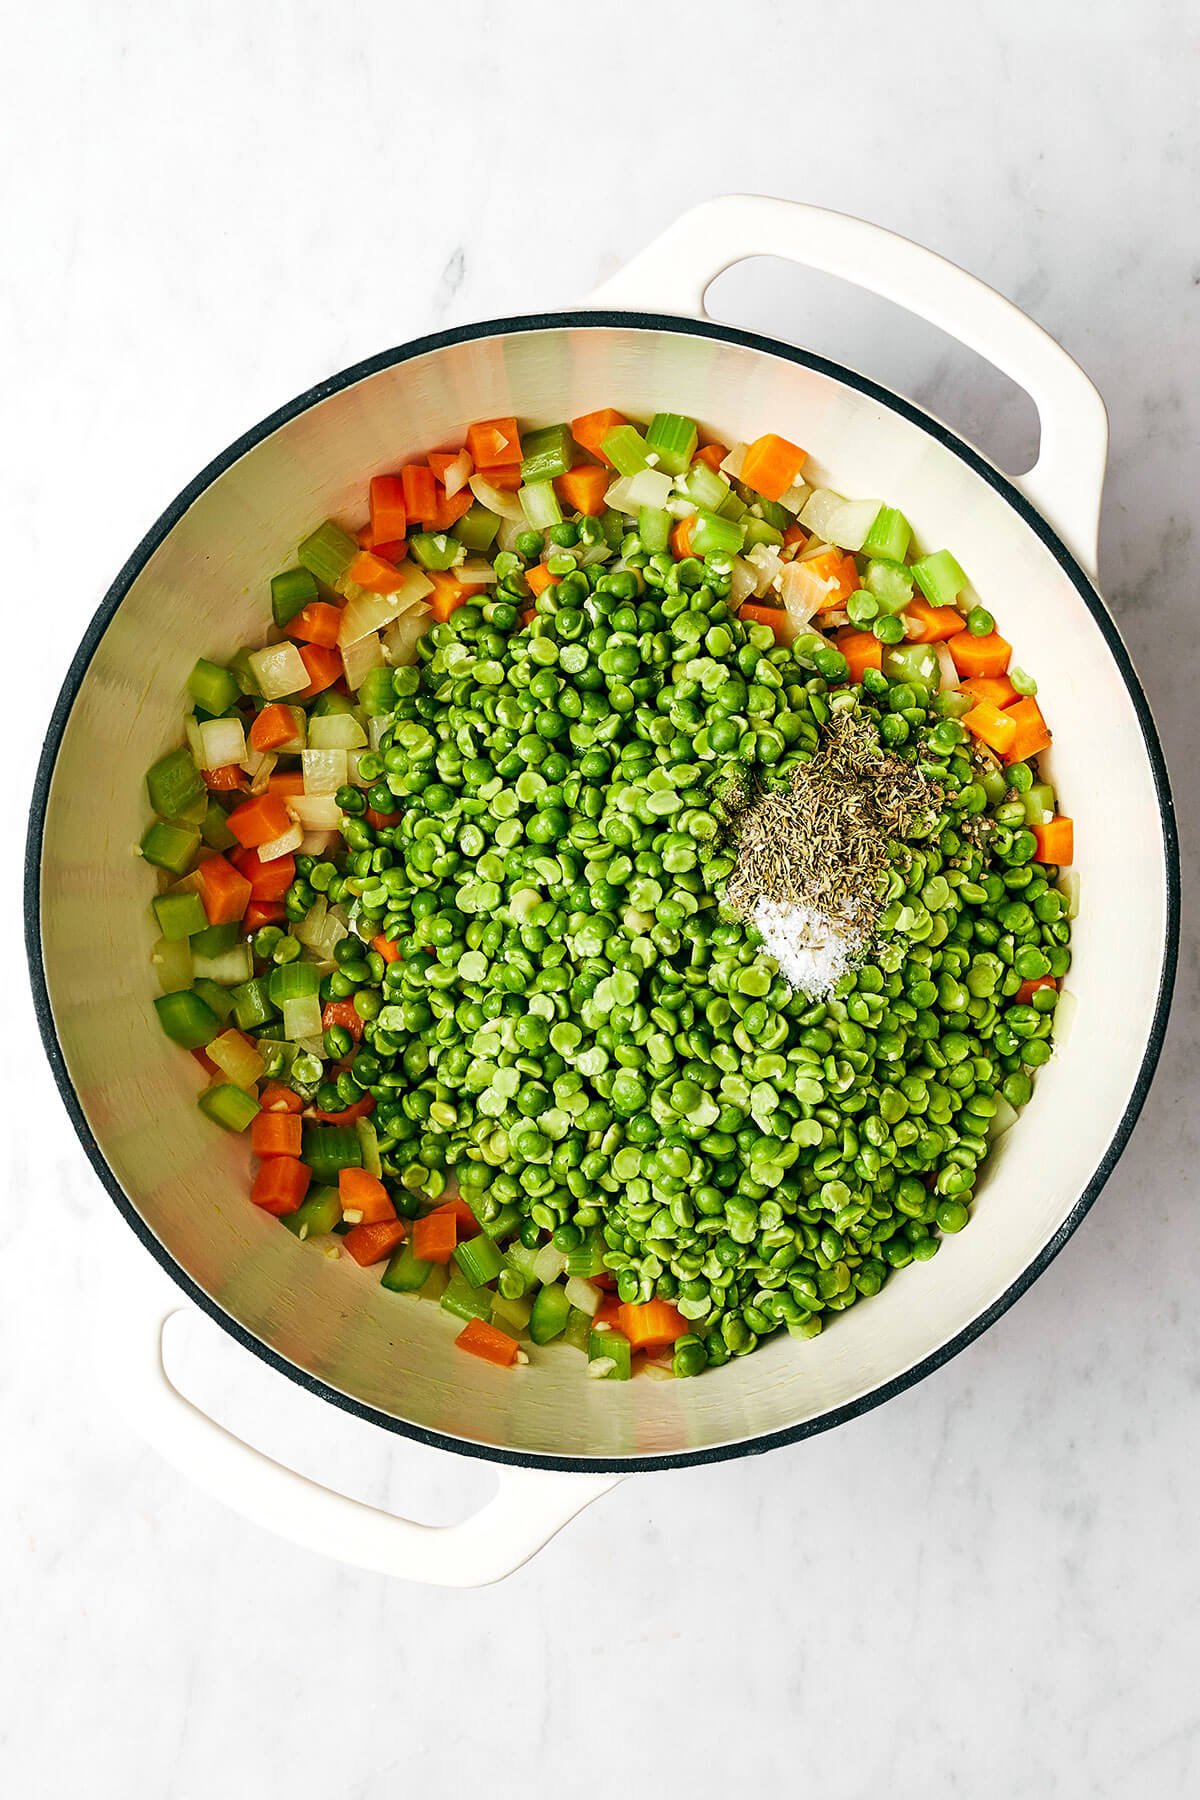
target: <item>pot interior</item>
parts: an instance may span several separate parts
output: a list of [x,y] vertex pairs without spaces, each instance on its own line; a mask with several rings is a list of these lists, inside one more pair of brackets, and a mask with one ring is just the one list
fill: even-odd
[[[1133,700],[1096,619],[1068,571],[1005,496],[936,435],[853,383],[714,331],[573,322],[481,334],[388,363],[325,394],[227,462],[143,561],[100,638],[69,715],[46,803],[42,893],[44,965],[57,1034],[88,1125],[120,1188],[170,1257],[220,1308],[281,1358],[382,1417],[493,1449],[602,1461],[695,1454],[812,1423],[875,1392],[950,1343],[1013,1286],[1062,1228],[1101,1166],[1137,1087],[1158,1004],[1168,930],[1167,867],[1155,779]],[[153,1011],[151,878],[133,852],[146,824],[144,769],[179,738],[186,676],[198,655],[221,657],[265,629],[269,576],[293,563],[297,540],[324,516],[361,524],[366,478],[458,441],[470,419],[509,413],[550,423],[607,404],[642,417],[664,408],[695,415],[725,443],[774,429],[811,448],[818,477],[852,496],[877,495],[906,512],[924,549],[950,545],[1038,686],[1057,739],[1047,767],[1075,824],[1082,897],[1068,987],[1078,1007],[1070,1039],[1041,1073],[1034,1101],[987,1166],[970,1227],[808,1343],[779,1336],[753,1355],[691,1382],[588,1382],[577,1352],[552,1346],[514,1376],[453,1352],[454,1323],[436,1307],[383,1291],[377,1274],[299,1242],[248,1203],[249,1145],[216,1130],[198,1113],[199,1067],[162,1038]]]

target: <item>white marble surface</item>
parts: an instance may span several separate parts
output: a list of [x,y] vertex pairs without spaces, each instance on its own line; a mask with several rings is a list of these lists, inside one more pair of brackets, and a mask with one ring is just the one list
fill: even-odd
[[[1200,1567],[1195,938],[1189,919],[1174,1021],[1158,1083],[1130,1148],[1086,1227],[1015,1312],[938,1376],[846,1429],[765,1459],[627,1482],[508,1584],[474,1595],[395,1587],[281,1545],[189,1488],[133,1437],[105,1388],[99,1249],[111,1212],[65,1124],[18,988],[4,1039],[7,1167],[0,1230],[0,1790],[10,1797],[187,1800],[486,1792],[503,1800],[549,1778],[567,1795],[646,1778],[671,1799],[785,1781],[829,1796],[1186,1796],[1200,1791]],[[1194,871],[1197,624],[1192,522],[1200,471],[1197,29],[1186,0],[1066,7],[920,0],[907,8],[614,4],[603,22],[563,5],[161,4],[52,2],[6,14],[9,91],[0,114],[5,602],[18,647],[5,696],[11,830],[20,830],[36,738],[74,642],[111,575],[164,504],[233,435],[327,371],[434,325],[570,303],[688,203],[720,190],[776,191],[874,217],[946,251],[1025,304],[1085,362],[1110,404],[1114,441],[1103,540],[1103,584],[1149,689],[1176,773],[1188,859]],[[1028,407],[946,342],[793,272],[759,266],[732,274],[714,297],[724,314],[858,362],[1012,458],[1031,443]],[[265,1446],[365,1497],[448,1518],[487,1491],[486,1471],[392,1442],[301,1395],[197,1319],[181,1349],[194,1390]]]

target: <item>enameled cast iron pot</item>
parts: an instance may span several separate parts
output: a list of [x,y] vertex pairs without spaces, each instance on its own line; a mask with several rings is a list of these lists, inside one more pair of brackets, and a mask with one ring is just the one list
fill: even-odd
[[[1036,1279],[1089,1209],[1124,1146],[1147,1091],[1165,1027],[1177,942],[1177,850],[1166,772],[1151,717],[1126,651],[1093,583],[1107,435],[1104,407],[1090,381],[1046,333],[999,295],[930,252],[860,221],[768,198],[723,198],[691,211],[578,312],[487,322],[437,334],[376,356],[301,396],[223,452],[171,505],[119,574],[76,653],[51,722],[34,798],[28,857],[28,947],[45,1046],[72,1122],[116,1207],[177,1287],[125,1300],[113,1325],[118,1385],[153,1441],[195,1479],[271,1529],[369,1568],[443,1583],[478,1584],[508,1573],[621,1474],[756,1453],[836,1425],[918,1381],[979,1335]],[[383,1291],[374,1272],[328,1261],[247,1204],[248,1147],[212,1128],[195,1107],[195,1066],[163,1041],[151,1004],[146,871],[129,852],[145,827],[144,769],[177,738],[185,678],[195,658],[262,632],[265,583],[316,519],[358,515],[367,478],[460,437],[469,419],[512,413],[541,422],[571,417],[606,404],[643,417],[665,407],[696,416],[727,442],[775,429],[809,447],[830,486],[900,506],[927,549],[949,543],[1038,681],[1055,733],[1051,776],[1074,819],[1082,893],[1069,986],[1077,1010],[1070,1039],[1038,1077],[1036,1099],[986,1167],[970,1228],[811,1343],[781,1337],[699,1380],[592,1384],[576,1355],[548,1351],[514,1374],[453,1353],[445,1315]],[[702,308],[707,284],[734,261],[773,253],[852,280],[923,316],[987,357],[1033,396],[1042,424],[1039,462],[1012,482],[937,421],[861,376],[802,350],[707,321]],[[375,1511],[298,1477],[229,1435],[175,1391],[161,1365],[161,1330],[179,1289],[271,1367],[377,1426],[502,1465],[499,1495],[465,1524],[438,1531]]]

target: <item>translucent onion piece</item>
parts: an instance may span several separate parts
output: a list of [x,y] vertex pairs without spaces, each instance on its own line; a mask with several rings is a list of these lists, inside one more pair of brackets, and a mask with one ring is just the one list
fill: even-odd
[[799,479],[780,497],[779,504],[795,514],[799,514],[807,502],[813,490],[807,483]]
[[465,445],[459,452],[455,460],[446,467],[443,477],[443,483],[447,497],[453,497],[466,485],[473,472],[473,461]]
[[538,1251],[532,1266],[532,1273],[539,1283],[546,1285],[556,1280],[566,1268],[567,1260],[566,1255],[558,1250],[551,1244],[547,1244]]
[[284,1000],[282,1006],[284,1037],[292,1041],[320,1038],[322,1031],[321,1017],[322,1011],[320,1000],[316,995],[296,997]]
[[1060,993],[1054,1016],[1052,1032],[1052,1041],[1056,1047],[1065,1047],[1069,1040],[1074,1026],[1077,1010],[1077,1000],[1075,994],[1064,988]]
[[312,717],[309,735],[309,750],[341,750],[361,749],[367,745],[367,734],[359,720],[351,714],[337,713]]
[[306,829],[335,830],[340,828],[342,815],[333,794],[306,794],[286,796],[286,804],[289,812]]
[[772,547],[764,544],[758,544],[751,549],[746,559],[756,572],[755,595],[760,598],[766,595],[782,572],[785,565]]
[[219,985],[229,987],[237,986],[250,979],[253,973],[253,960],[250,944],[244,941],[213,957],[206,957],[193,950],[193,977],[211,980]]
[[413,608],[393,623],[382,636],[386,660],[394,667],[410,666],[416,663],[418,643],[432,625],[432,615],[427,608]]
[[309,675],[296,644],[289,641],[266,647],[250,654],[247,660],[264,699],[272,700],[296,694],[309,685]]
[[347,685],[355,692],[359,689],[371,669],[382,664],[384,660],[381,640],[377,633],[370,633],[353,643],[341,647],[341,653]]
[[321,942],[328,910],[328,902],[325,894],[318,894],[314,904],[302,919],[290,925],[291,934],[304,946],[312,948]]
[[818,597],[814,590],[816,585],[810,573],[796,562],[784,563],[780,573],[779,590],[784,605],[794,624],[801,629],[807,626],[818,610]]
[[305,795],[332,795],[346,782],[347,762],[345,749],[309,749],[302,752],[301,758]]
[[516,493],[511,493],[495,488],[483,476],[476,474],[469,477],[469,486],[476,499],[489,511],[505,519],[524,521],[524,513]]
[[759,572],[741,556],[732,558],[731,589],[729,603],[734,610],[755,592]]
[[1060,874],[1059,889],[1067,902],[1067,919],[1074,920],[1078,915],[1080,887],[1080,877],[1078,871],[1071,869]]
[[602,1291],[590,1281],[580,1277],[569,1277],[564,1285],[567,1298],[572,1305],[592,1317],[598,1311],[603,1299]]
[[188,939],[169,940],[160,937],[152,948],[150,960],[162,993],[174,993],[190,986],[193,978],[193,961],[191,948]]
[[844,503],[844,497],[827,488],[816,488],[811,493],[800,514],[800,523],[828,543],[833,541],[829,534],[830,521],[836,517],[838,510]]
[[456,579],[464,585],[475,586],[484,586],[493,584],[497,579],[492,564],[482,557],[474,557],[467,559],[455,568],[454,573]]
[[200,755],[197,759],[199,768],[206,770],[240,763],[246,752],[245,734],[240,718],[217,718],[199,723]]
[[634,513],[643,506],[659,509],[666,507],[673,491],[673,483],[671,477],[660,471],[647,468],[626,479],[629,505],[621,509]]
[[733,445],[720,465],[721,471],[734,480],[740,480],[746,454],[748,446],[744,442]]
[[278,837],[259,846],[256,852],[261,862],[276,860],[301,849],[304,833],[299,823],[293,823],[289,829]]
[[250,791],[253,796],[267,791],[270,779],[278,760],[278,754],[272,751],[258,754],[255,768],[250,773]]
[[[630,493],[633,477],[618,477],[609,487],[605,495],[605,506],[617,511],[628,514],[636,510],[630,499]],[[668,480],[668,490],[670,485]]]
[[206,1053],[231,1082],[240,1087],[250,1088],[265,1072],[265,1063],[255,1046],[235,1028],[222,1033],[206,1047]]
[[340,832],[330,830],[304,831],[298,852],[307,855],[322,857],[340,844],[341,836]]
[[940,691],[944,692],[957,689],[959,685],[959,676],[952,657],[944,642],[938,642],[935,647],[940,671]]
[[868,499],[842,500],[827,523],[826,532],[830,542],[852,553],[860,551],[865,540],[882,508],[882,501]]
[[496,537],[496,549],[500,552],[515,553],[517,540],[530,528],[522,513],[520,518],[515,520],[507,517],[503,520]]
[[380,595],[362,591],[348,601],[342,613],[338,637],[338,646],[342,650],[388,625],[432,591],[433,585],[422,571],[414,565],[404,563],[405,579],[403,587],[388,595]]
[[996,1110],[989,1123],[988,1134],[990,1138],[996,1139],[1004,1135],[1017,1121],[1018,1113],[1004,1097],[998,1093],[995,1097],[996,1103]]

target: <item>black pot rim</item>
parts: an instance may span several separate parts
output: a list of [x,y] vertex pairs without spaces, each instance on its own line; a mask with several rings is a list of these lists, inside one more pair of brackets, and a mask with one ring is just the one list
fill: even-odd
[[[570,311],[482,321],[420,337],[349,367],[305,392],[243,434],[208,464],[162,513],[120,571],[95,613],[71,662],[50,719],[33,789],[25,862],[24,902],[26,947],[39,1032],[64,1105],[93,1168],[128,1225],[182,1291],[239,1344],[311,1393],[376,1426],[432,1447],[505,1465],[583,1473],[659,1471],[719,1462],[802,1441],[868,1412],[941,1368],[996,1322],[1046,1269],[1090,1210],[1122,1153],[1145,1102],[1164,1042],[1178,957],[1180,888],[1178,835],[1166,763],[1148,703],[1117,628],[1088,576],[1058,536],[1018,489],[957,435],[910,402],[838,363],[766,336],[711,322],[642,312]],[[1067,1218],[1009,1288],[949,1341],[909,1369],[854,1401],[788,1428],[721,1445],[672,1453],[613,1459],[528,1453],[433,1431],[365,1405],[304,1371],[256,1338],[197,1285],[145,1223],[127,1197],[90,1129],[66,1066],[50,1004],[41,944],[40,880],[45,812],[57,756],[70,714],[99,642],[137,576],[188,508],[220,475],[275,430],[327,398],[383,370],[451,345],[498,335],[562,329],[600,329],[616,327],[697,336],[731,343],[805,366],[855,389],[897,413],[952,452],[1001,496],[1049,550],[1073,584],[1103,635],[1137,715],[1155,784],[1163,842],[1167,892],[1167,923],[1156,1008],[1136,1083],[1103,1157]]]

